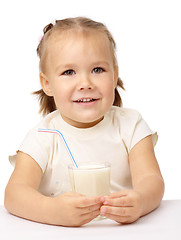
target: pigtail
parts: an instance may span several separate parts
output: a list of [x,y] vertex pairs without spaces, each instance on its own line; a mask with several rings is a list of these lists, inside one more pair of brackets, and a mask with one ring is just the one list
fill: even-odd
[[43,30],[44,35],[46,33],[51,29],[52,29],[54,25],[51,23],[47,25],[46,25]]
[[57,109],[56,106],[55,102],[53,97],[51,96],[46,95],[42,89],[34,92],[32,93],[37,96],[39,101],[40,107],[40,108],[39,112],[42,113],[43,116],[48,114],[56,110]]
[[118,88],[119,87],[124,90],[125,90],[123,82],[120,77],[118,78],[117,87],[115,89],[115,97],[113,105],[116,106],[121,107],[122,105],[122,100],[119,93]]

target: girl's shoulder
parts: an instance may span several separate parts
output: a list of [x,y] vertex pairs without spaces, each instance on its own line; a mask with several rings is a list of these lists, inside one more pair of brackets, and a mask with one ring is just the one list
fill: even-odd
[[119,123],[128,125],[138,122],[142,117],[140,113],[136,110],[135,109],[127,108],[112,106],[109,112],[109,114],[114,121],[118,121]]
[[132,147],[139,141],[145,137],[152,134],[153,144],[155,146],[158,137],[156,132],[151,130],[147,123],[142,117],[142,116],[138,111],[133,109],[116,107],[112,107],[110,111],[110,117],[113,124],[112,124],[115,130],[116,129],[118,133],[119,131],[120,136],[125,144],[126,147],[128,152],[129,152]]
[[23,143],[33,142],[34,143],[38,146],[38,143],[43,146],[46,147],[50,146],[50,141],[51,143],[53,139],[53,135],[51,134],[41,134],[45,131],[42,130],[55,129],[56,127],[57,120],[59,117],[59,111],[57,110],[50,113],[41,119],[38,124],[37,124],[29,130],[25,136]]
[[39,123],[34,127],[37,128],[48,128],[46,129],[53,127],[54,127],[54,124],[55,126],[58,118],[59,118],[60,114],[58,110],[56,110],[52,112],[47,115],[41,119]]

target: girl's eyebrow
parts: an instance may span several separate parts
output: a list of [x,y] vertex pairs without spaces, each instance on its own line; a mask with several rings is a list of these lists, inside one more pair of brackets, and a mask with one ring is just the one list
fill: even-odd
[[56,71],[60,69],[60,68],[67,69],[71,68],[75,68],[77,66],[74,64],[67,64],[63,65],[65,64],[61,64],[56,67]]
[[[69,63],[67,64],[61,64],[56,67],[56,71],[57,71],[62,68],[65,69],[75,68],[79,65],[77,65],[73,63]],[[90,66],[98,66],[105,65],[109,66],[111,64],[107,61],[103,60],[104,61],[99,61],[90,63]]]
[[109,65],[111,64],[107,61],[104,60],[102,61],[95,62],[90,65],[94,65],[92,66],[96,65],[94,66],[101,65]]

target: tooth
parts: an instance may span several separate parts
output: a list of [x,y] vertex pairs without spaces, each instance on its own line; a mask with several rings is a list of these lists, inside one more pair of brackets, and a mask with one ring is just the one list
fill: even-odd
[[93,100],[93,98],[89,98],[85,99],[80,99],[76,101],[79,102],[85,102],[83,103],[88,102],[94,101]]

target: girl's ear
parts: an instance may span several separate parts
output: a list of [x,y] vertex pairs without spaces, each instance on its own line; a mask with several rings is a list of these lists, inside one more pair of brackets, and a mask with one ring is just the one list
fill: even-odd
[[51,96],[53,96],[51,88],[50,83],[47,77],[44,73],[41,72],[40,75],[40,81],[42,88],[46,95]]

